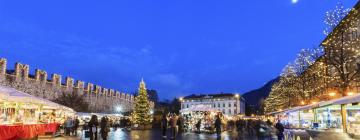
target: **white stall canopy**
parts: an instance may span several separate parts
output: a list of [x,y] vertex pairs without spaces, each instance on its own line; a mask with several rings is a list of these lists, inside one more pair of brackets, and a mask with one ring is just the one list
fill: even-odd
[[211,107],[207,105],[195,105],[193,106],[189,107],[191,108],[187,108],[180,110],[180,113],[183,113],[197,111],[203,111],[216,112],[220,112],[220,111]]
[[29,103],[34,104],[38,104],[43,105],[44,108],[51,109],[60,109],[67,110],[73,112],[74,112],[74,110],[65,106],[58,104],[42,98],[36,97],[32,95],[16,90],[16,89],[4,86],[0,86],[0,101],[11,102]]
[[337,99],[332,100],[321,103],[320,106],[335,105],[346,104],[359,103],[360,101],[360,94],[356,94],[354,95],[348,96]]

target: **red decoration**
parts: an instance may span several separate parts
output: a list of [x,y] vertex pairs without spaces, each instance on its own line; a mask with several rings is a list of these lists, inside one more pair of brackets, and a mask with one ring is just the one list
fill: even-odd
[[24,139],[33,138],[39,135],[42,135],[46,133],[47,132],[56,132],[59,126],[60,125],[56,123],[53,123],[49,124],[41,124],[23,125],[0,125],[0,140],[9,140]]

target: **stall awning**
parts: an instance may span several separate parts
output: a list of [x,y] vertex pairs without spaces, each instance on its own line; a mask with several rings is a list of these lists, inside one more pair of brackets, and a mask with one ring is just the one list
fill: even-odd
[[324,102],[318,102],[320,103],[309,104],[311,105],[300,106],[284,110],[280,111],[277,111],[273,112],[267,114],[270,115],[271,115],[283,113],[289,113],[299,111],[307,110],[315,108],[320,107],[320,104]]
[[360,94],[356,94],[354,95],[348,96],[340,98],[327,101],[320,104],[320,107],[324,106],[333,105],[348,104],[355,103],[359,103],[360,101]]
[[181,108],[180,113],[183,113],[195,111],[208,111],[213,112],[211,111],[216,112],[221,112],[217,109],[215,109],[206,105],[197,105],[193,106],[189,108],[182,109]]
[[62,109],[74,112],[74,110],[65,106],[61,105],[45,99],[28,94],[27,93],[16,90],[16,89],[5,86],[0,86],[0,97],[1,101],[14,102],[26,103],[39,104],[46,106],[47,108],[54,109]]

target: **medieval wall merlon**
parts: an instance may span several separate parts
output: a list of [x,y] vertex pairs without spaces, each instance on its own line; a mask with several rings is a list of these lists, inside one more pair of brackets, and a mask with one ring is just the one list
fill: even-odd
[[35,69],[35,81],[38,82],[42,83],[46,83],[47,79],[47,72],[43,70],[37,69]]
[[7,60],[4,58],[0,58],[0,75],[5,75],[6,74],[7,64]]
[[111,97],[115,97],[116,98],[115,92],[114,89],[110,89],[109,92],[109,96]]
[[26,81],[28,79],[29,73],[29,65],[19,63],[18,61],[15,65],[15,76],[17,81],[20,80]]
[[91,94],[94,88],[94,85],[91,83],[87,83],[86,89],[89,95],[90,94]]
[[99,93],[100,95],[101,90],[101,86],[97,85],[95,85],[94,93],[98,95]]
[[84,90],[84,85],[85,85],[83,81],[77,80],[76,83],[75,87],[81,90]]
[[60,87],[61,85],[62,76],[58,74],[52,74],[52,79],[51,79],[53,86]]
[[70,77],[66,77],[66,80],[65,85],[67,88],[71,88],[74,87],[74,79]]
[[115,93],[116,97],[120,99],[121,97],[121,93],[119,91],[115,91]]
[[121,99],[126,99],[125,93],[121,93]]
[[134,100],[134,96],[132,95],[130,95],[130,101],[133,101]]
[[106,97],[107,95],[108,97],[109,90],[106,88],[102,88],[102,95]]

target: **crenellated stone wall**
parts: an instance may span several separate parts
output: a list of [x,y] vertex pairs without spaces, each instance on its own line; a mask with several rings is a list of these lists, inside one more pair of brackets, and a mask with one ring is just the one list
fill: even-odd
[[[116,111],[115,109],[120,106],[123,112],[132,111],[134,104],[134,97],[135,96],[111,89],[104,88],[98,85],[95,85],[91,83],[87,83],[77,80],[75,83],[73,78],[69,77],[65,77],[64,83],[62,83],[62,76],[58,74],[52,74],[50,79],[48,79],[48,74],[46,71],[38,69],[35,70],[35,75],[29,74],[29,65],[18,63],[15,64],[15,70],[7,70],[7,60],[3,58],[0,58],[0,85],[8,86],[35,96],[47,99],[52,100],[56,98],[63,93],[69,94],[73,93],[82,95],[86,100],[89,104],[89,107],[92,112],[111,113]],[[151,104],[153,108],[153,103],[151,103]]]

